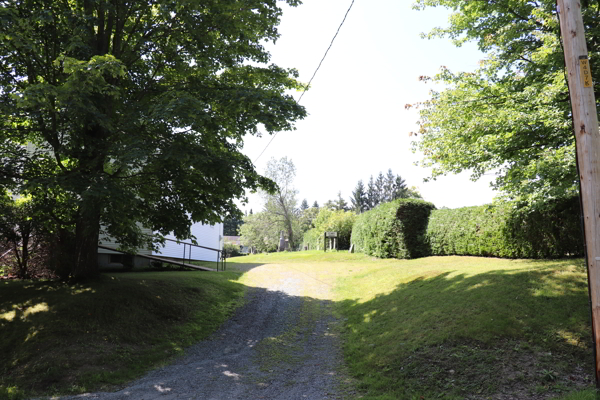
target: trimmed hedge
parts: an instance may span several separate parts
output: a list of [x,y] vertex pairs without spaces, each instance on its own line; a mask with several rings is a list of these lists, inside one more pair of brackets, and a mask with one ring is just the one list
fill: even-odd
[[401,199],[382,204],[373,209],[358,216],[352,230],[352,242],[355,246],[356,251],[381,258],[415,258],[430,255],[430,250],[425,237],[429,215],[436,206],[423,200],[409,199]]
[[464,255],[487,256],[510,258],[556,258],[583,255],[583,242],[580,224],[580,210],[578,197],[570,197],[532,206],[510,202],[474,207],[436,210],[431,213],[426,236],[432,255]]

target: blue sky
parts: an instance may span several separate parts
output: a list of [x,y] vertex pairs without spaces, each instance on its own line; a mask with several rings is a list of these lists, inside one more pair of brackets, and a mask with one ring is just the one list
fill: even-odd
[[[452,208],[490,203],[496,193],[489,186],[492,175],[475,182],[470,181],[468,173],[439,178],[435,181],[423,183],[430,171],[414,165],[422,156],[412,153],[410,132],[416,129],[417,111],[404,109],[404,105],[427,99],[431,86],[418,81],[419,76],[436,74],[442,64],[455,71],[473,71],[483,56],[472,43],[456,48],[449,39],[426,40],[419,36],[435,27],[447,25],[449,11],[440,8],[423,11],[413,10],[409,0],[356,0],[331,50],[301,103],[307,108],[309,116],[296,124],[297,131],[279,133],[264,153],[255,163],[259,171],[263,172],[268,159],[286,156],[292,159],[297,169],[295,185],[299,192],[299,200],[306,198],[311,205],[316,199],[321,204],[336,197],[339,190],[347,201],[358,180],[367,181],[370,176],[389,170],[401,175],[409,186],[416,186],[425,199],[440,207],[444,206]],[[308,82],[342,20],[351,0],[305,0],[303,5],[296,8],[285,7],[280,28],[281,37],[274,46],[269,45],[273,62],[283,67],[299,69],[301,81]],[[265,134],[262,138],[246,137],[244,151],[254,162],[271,138]],[[250,195],[250,204],[241,209],[258,211],[263,207],[259,196]]]

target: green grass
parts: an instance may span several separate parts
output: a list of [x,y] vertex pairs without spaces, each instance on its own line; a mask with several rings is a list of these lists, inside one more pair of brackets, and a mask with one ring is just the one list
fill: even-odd
[[306,301],[302,320],[259,349],[259,360],[264,370],[282,362],[294,362],[297,351],[290,344],[303,333],[298,329],[319,317],[313,299],[330,299],[343,322],[342,331],[346,364],[364,399],[462,399],[469,395],[480,399],[499,398],[505,391],[520,399],[536,396],[566,400],[588,400],[596,395],[590,390],[593,368],[586,275],[582,260],[533,261],[462,257],[434,257],[415,260],[380,260],[359,254],[317,251],[236,257],[228,260],[228,273],[179,272],[109,273],[95,283],[72,285],[50,282],[0,281],[0,398],[14,399],[43,394],[75,393],[106,388],[134,379],[150,368],[161,365],[217,328],[241,301],[246,286],[267,286],[285,279],[287,270],[312,278],[316,284],[300,294]]
[[242,301],[245,287],[233,281],[240,277],[237,273],[167,272],[105,274],[100,280],[86,284],[71,285],[57,282],[0,281],[0,394],[0,398],[14,399],[41,394],[76,393],[105,388],[128,381],[182,353],[184,348],[205,337],[216,329]]
[[597,400],[599,395],[597,391],[593,389],[588,389],[586,390],[579,391],[571,393],[570,393],[564,396],[560,397],[560,400]]
[[266,264],[276,264],[278,269],[295,268],[334,288],[329,298],[335,301],[337,312],[346,320],[343,331],[345,360],[365,399],[461,399],[470,394],[487,398],[508,390],[519,398],[529,398],[535,394],[550,398],[574,392],[568,399],[588,399],[591,391],[575,392],[591,385],[593,362],[586,273],[582,260],[533,261],[469,257],[433,257],[414,260],[379,260],[359,254],[308,252],[247,256],[230,259],[229,268],[247,272],[241,282],[251,285],[277,278],[276,269],[257,268]]

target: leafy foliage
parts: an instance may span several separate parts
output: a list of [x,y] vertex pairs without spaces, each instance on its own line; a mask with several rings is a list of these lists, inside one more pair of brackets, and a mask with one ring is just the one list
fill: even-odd
[[533,205],[511,202],[494,204],[485,206],[438,210],[432,212],[427,230],[427,238],[433,255],[470,255],[512,258],[555,258],[583,255],[583,242],[580,223],[579,197],[570,197]]
[[6,266],[19,278],[27,278],[52,275],[46,268],[50,257],[47,250],[48,242],[48,235],[42,228],[38,218],[33,214],[34,206],[31,198],[21,198],[14,200],[7,195],[0,196],[0,265]]
[[274,221],[272,216],[265,212],[259,212],[244,217],[244,223],[240,228],[241,241],[243,245],[253,248],[259,252],[269,252],[276,251],[279,243],[280,231],[280,226]]
[[352,243],[356,246],[356,250],[380,258],[399,258],[404,259],[421,257],[429,255],[429,248],[425,236],[429,216],[435,205],[421,200],[411,199],[400,199],[391,202],[382,204],[375,208],[358,216],[352,232]]
[[338,210],[331,210],[324,207],[320,209],[314,223],[315,227],[304,234],[304,245],[312,249],[322,248],[324,245],[324,233],[330,231],[338,233],[337,242],[339,250],[349,249],[353,226],[356,219],[356,214],[350,211]]
[[279,160],[272,158],[267,164],[265,175],[276,183],[276,189],[271,192],[263,191],[262,193],[265,200],[264,213],[268,214],[272,224],[276,225],[279,231],[284,231],[287,237],[290,249],[295,249],[299,228],[299,216],[300,212],[297,208],[297,197],[298,191],[293,187],[293,183],[296,173],[296,169],[292,160],[285,157],[283,157]]
[[[141,234],[139,223],[161,234],[173,233],[179,238],[189,238],[191,222],[216,223],[225,215],[240,214],[233,199],[244,199],[246,189],[275,189],[272,181],[257,174],[251,161],[240,152],[245,134],[258,134],[259,124],[269,133],[293,129],[293,121],[305,117],[305,112],[285,90],[300,88],[295,71],[268,64],[270,57],[262,45],[278,38],[277,27],[281,13],[276,0],[210,1],[131,0],[123,1],[18,1],[0,2],[0,185],[20,195],[31,195],[48,225],[47,229],[59,235],[68,250],[61,251],[68,273],[79,277],[96,273],[98,235],[101,228],[125,246],[146,246],[152,239]],[[296,0],[285,0],[292,7],[300,3]]]
[[320,209],[315,207],[311,207],[307,209],[300,210],[299,221],[300,227],[300,231],[303,234],[310,229],[315,228],[315,221],[319,213]]
[[240,250],[240,247],[234,243],[230,243],[226,242],[225,244],[224,242],[223,250],[227,258],[228,257],[234,257],[239,256],[242,254]]
[[[443,66],[440,73],[433,78],[421,77],[423,81],[443,84],[448,88],[440,92],[433,90],[431,100],[416,105],[420,108],[420,126],[413,149],[424,153],[423,165],[432,167],[432,177],[470,169],[474,180],[491,170],[499,173],[494,185],[512,198],[536,202],[551,198],[569,197],[578,191],[574,144],[560,35],[555,2],[550,0],[534,2],[519,2],[504,0],[489,2],[467,2],[460,0],[418,0],[417,8],[442,6],[454,10],[448,27],[434,29],[428,37],[451,37],[458,46],[465,41],[475,41],[486,56],[475,73],[453,73]],[[600,31],[599,17],[600,3],[585,1],[581,3],[591,63],[599,61],[600,42],[596,40]],[[594,70],[595,86],[600,82],[600,70]]]

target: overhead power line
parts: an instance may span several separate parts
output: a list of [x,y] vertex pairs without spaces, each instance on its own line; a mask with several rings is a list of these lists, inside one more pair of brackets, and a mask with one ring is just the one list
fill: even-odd
[[[321,67],[326,57],[341,29],[345,22],[348,15],[354,4],[355,0],[352,0],[350,5],[345,14],[343,19],[331,41],[329,45],[317,67],[308,83],[305,87],[296,103],[299,104],[302,98],[310,86],[317,73]],[[276,132],[260,154],[254,161],[254,164],[260,158],[272,142],[279,132]]]

